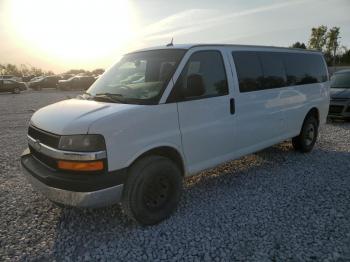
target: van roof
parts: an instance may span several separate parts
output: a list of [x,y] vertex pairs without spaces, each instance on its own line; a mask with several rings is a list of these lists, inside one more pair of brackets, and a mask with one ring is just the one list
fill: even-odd
[[145,51],[155,50],[164,49],[185,49],[187,50],[196,47],[208,47],[212,46],[219,47],[238,47],[247,48],[245,47],[252,48],[265,48],[277,50],[290,50],[297,51],[306,52],[323,53],[317,50],[302,49],[298,48],[280,47],[273,46],[253,45],[249,45],[229,44],[175,44],[170,46],[163,45],[165,46],[158,46],[152,47],[136,50],[130,53]]

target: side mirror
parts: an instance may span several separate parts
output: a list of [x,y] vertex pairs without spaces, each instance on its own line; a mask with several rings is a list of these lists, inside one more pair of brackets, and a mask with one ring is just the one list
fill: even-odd
[[192,74],[187,77],[187,83],[186,88],[184,91],[185,98],[186,97],[191,97],[202,96],[205,92],[204,84],[202,76],[198,74]]

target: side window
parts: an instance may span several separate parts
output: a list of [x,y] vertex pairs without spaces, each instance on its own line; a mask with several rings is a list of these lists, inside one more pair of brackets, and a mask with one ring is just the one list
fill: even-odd
[[284,67],[282,57],[279,53],[275,52],[259,52],[259,55],[262,67],[264,77],[263,78],[262,83],[263,89],[277,88],[281,87],[286,86],[286,76]]
[[262,85],[263,75],[261,64],[258,56],[256,52],[242,51],[232,53],[237,73],[239,82],[239,86],[240,92],[246,92],[255,91],[261,89]]
[[304,69],[303,60],[303,56],[298,54],[290,53],[286,54],[284,54],[284,61],[286,69],[287,77],[287,81],[288,85],[299,85],[303,83],[303,78],[306,77],[306,73]]
[[317,80],[317,82],[324,82],[328,80],[326,68],[323,60],[322,56],[317,54],[311,54],[308,56],[309,64],[309,73],[314,76]]
[[[207,97],[227,95],[228,93],[228,87],[226,73],[221,53],[218,51],[199,51],[192,54],[177,81],[170,96],[169,100],[172,102],[175,100],[183,98],[194,98],[194,99]],[[184,95],[192,92],[187,92],[191,85],[188,80],[194,77],[198,82],[198,77],[200,78],[204,89],[202,95],[192,96]]]
[[327,81],[327,74],[322,57],[317,54],[304,54],[291,53],[287,54],[284,54],[284,61],[287,73],[287,81],[289,85],[298,85],[314,83],[322,82]]

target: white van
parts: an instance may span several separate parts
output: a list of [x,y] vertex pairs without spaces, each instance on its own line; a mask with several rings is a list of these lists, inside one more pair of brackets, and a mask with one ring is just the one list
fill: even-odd
[[97,207],[121,202],[124,210],[131,218],[144,225],[154,224],[168,217],[178,204],[181,194],[183,177],[192,175],[222,163],[254,152],[291,138],[294,148],[302,152],[309,152],[316,142],[319,126],[325,122],[329,106],[329,85],[327,68],[322,53],[296,49],[233,45],[175,45],[141,50],[127,54],[117,63],[108,70],[80,97],[56,103],[40,109],[32,116],[28,132],[29,147],[23,154],[21,158],[24,173],[34,187],[55,203],[80,207]]

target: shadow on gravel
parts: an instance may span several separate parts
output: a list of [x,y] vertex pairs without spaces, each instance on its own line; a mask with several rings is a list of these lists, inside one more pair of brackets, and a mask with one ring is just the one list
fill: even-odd
[[338,127],[346,130],[350,130],[350,120],[332,120],[334,121],[329,121],[326,123],[332,126]]
[[[327,250],[337,250],[344,247],[344,238],[339,238],[338,232],[350,232],[349,221],[350,209],[348,192],[350,181],[346,172],[334,173],[334,167],[343,165],[344,171],[350,169],[349,163],[350,153],[327,151],[317,148],[310,154],[301,154],[293,151],[290,143],[284,143],[227,163],[192,178],[186,179],[183,197],[177,212],[167,220],[158,225],[150,227],[141,227],[129,221],[123,214],[119,205],[100,209],[62,209],[56,228],[56,236],[53,248],[53,256],[58,260],[66,258],[87,260],[91,259],[148,260],[159,258],[178,260],[189,255],[204,260],[207,255],[212,259],[216,256],[230,260],[277,260],[309,260],[327,258]],[[340,241],[329,241],[336,238]],[[343,203],[337,206],[333,203]]]

